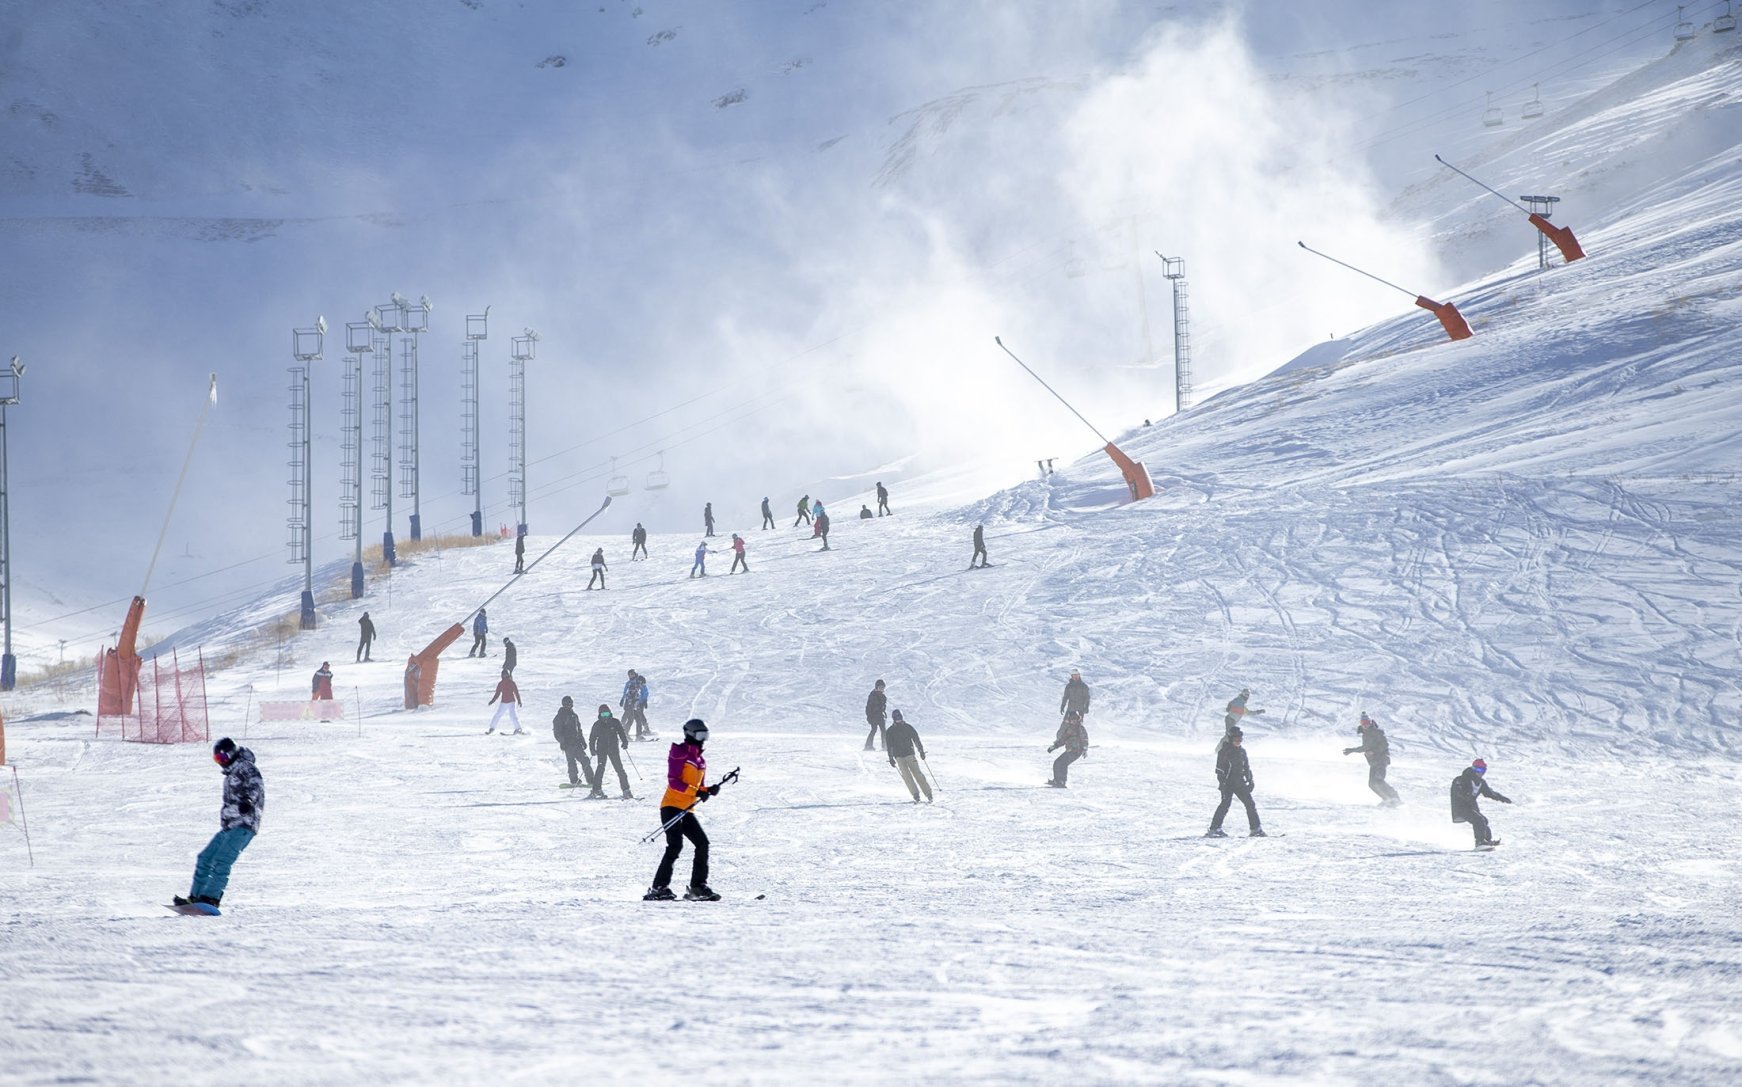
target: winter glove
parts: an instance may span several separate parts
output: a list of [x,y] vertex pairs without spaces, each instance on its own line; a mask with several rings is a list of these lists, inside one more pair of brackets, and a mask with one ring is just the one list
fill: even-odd
[[1348,747],[1343,749],[1343,754],[1345,755],[1359,751],[1361,749],[1352,747]]
[[1502,796],[1496,797],[1501,803],[1508,804],[1514,803],[1509,798]]
[[892,756],[888,761],[890,767],[894,768],[896,765],[896,761]]
[[709,790],[704,788],[698,791],[696,798],[698,802],[704,802],[708,800],[712,794]]
[[721,789],[721,784],[717,783],[714,785],[701,790],[709,796],[717,796]]
[[1047,753],[1051,753],[1059,746],[1055,744],[1050,746],[1046,749]]

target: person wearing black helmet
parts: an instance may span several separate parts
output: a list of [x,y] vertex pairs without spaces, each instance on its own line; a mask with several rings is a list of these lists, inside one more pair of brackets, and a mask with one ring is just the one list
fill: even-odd
[[223,770],[225,777],[220,818],[220,829],[198,856],[189,895],[185,898],[176,895],[172,900],[176,906],[207,905],[215,914],[225,891],[233,864],[257,834],[265,805],[264,785],[252,751],[225,737],[213,745],[213,760]]
[[702,719],[692,718],[683,725],[684,740],[672,744],[668,757],[668,787],[661,800],[660,815],[667,843],[652,883],[643,900],[652,901],[672,900],[676,897],[668,885],[686,837],[693,845],[692,873],[684,898],[688,900],[715,901],[721,897],[707,886],[709,841],[694,810],[697,805],[718,794],[721,784],[705,785],[706,761],[702,751],[709,734]]
[[607,760],[614,767],[620,783],[621,799],[633,799],[621,758],[620,752],[627,747],[628,739],[622,725],[614,718],[608,705],[602,703],[598,708],[598,717],[590,729],[588,745],[597,762],[592,775],[592,788],[589,798],[604,798],[603,785]]
[[1234,797],[1239,797],[1246,810],[1249,822],[1249,837],[1265,837],[1252,796],[1254,782],[1247,756],[1243,748],[1243,731],[1236,725],[1227,727],[1224,746],[1217,753],[1216,770],[1221,799],[1205,837],[1219,838],[1228,837],[1221,827]]
[[574,710],[572,697],[564,696],[561,701],[561,707],[553,719],[553,734],[566,758],[569,781],[569,787],[578,787],[581,783],[581,775],[585,774],[588,786],[596,792],[597,788],[596,779],[587,756],[587,746],[582,736],[580,720]]

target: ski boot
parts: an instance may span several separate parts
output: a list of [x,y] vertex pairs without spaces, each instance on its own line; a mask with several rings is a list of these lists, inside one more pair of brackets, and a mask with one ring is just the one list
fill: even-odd
[[676,899],[676,895],[672,892],[668,886],[652,886],[643,897],[643,901],[671,901]]
[[1225,831],[1218,828],[1212,828],[1204,834],[1204,838],[1224,838],[1228,837]]
[[717,893],[712,891],[706,884],[701,885],[689,885],[683,897],[685,901],[718,901],[722,897]]
[[1268,836],[1262,828],[1253,828],[1249,833],[1249,837],[1255,838]]

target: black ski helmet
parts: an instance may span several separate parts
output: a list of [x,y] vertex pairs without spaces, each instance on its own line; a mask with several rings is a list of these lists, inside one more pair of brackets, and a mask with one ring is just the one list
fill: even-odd
[[219,766],[228,767],[237,755],[238,747],[230,737],[223,737],[213,745],[213,759]]
[[567,707],[572,707],[573,703],[573,700],[571,696],[564,696],[561,701],[562,706]]
[[684,723],[683,732],[686,740],[699,743],[707,741],[709,730],[700,718],[692,718]]

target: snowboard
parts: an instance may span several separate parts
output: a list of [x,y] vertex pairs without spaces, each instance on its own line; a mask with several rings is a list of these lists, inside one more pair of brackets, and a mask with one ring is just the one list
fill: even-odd
[[166,908],[175,913],[185,916],[221,916],[219,909],[214,906],[203,903],[188,903],[183,905],[166,904]]
[[1495,840],[1489,843],[1474,846],[1474,850],[1479,851],[1493,851],[1497,846],[1501,844],[1501,840]]

